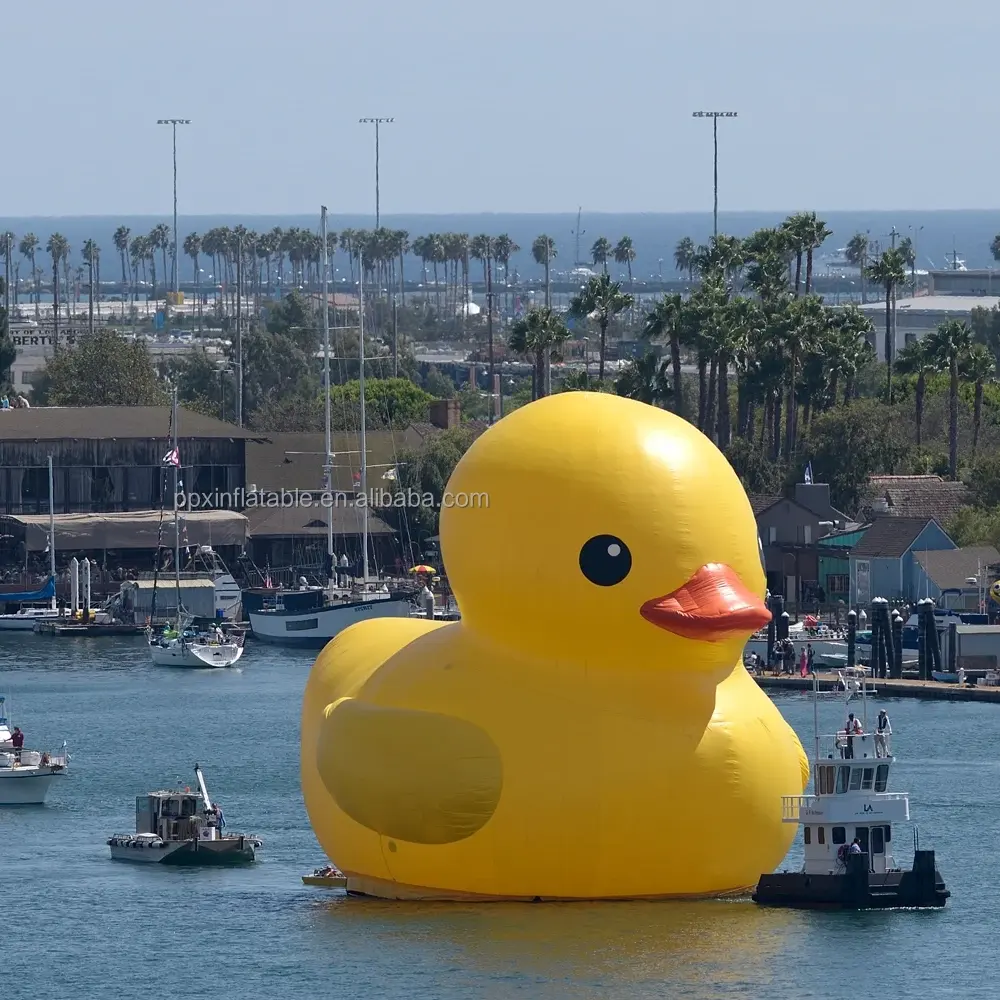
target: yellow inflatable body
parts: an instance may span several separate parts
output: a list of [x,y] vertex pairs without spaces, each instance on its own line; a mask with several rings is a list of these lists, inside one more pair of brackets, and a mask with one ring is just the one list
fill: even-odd
[[343,632],[320,653],[306,687],[302,723],[302,786],[311,822],[324,850],[358,892],[392,898],[583,899],[702,896],[748,887],[782,861],[797,827],[781,822],[781,795],[803,793],[809,766],[796,735],[741,665],[745,639],[770,617],[762,604],[765,584],[754,517],[743,488],[722,454],[690,424],[668,412],[611,395],[570,391],[529,405],[506,417],[477,440],[457,466],[448,486],[453,495],[486,493],[489,499],[441,512],[442,552],[464,619],[451,625],[395,618],[363,622]]

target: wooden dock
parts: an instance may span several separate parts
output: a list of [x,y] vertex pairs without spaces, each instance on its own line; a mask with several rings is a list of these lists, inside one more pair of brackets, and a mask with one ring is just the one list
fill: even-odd
[[[876,697],[911,698],[931,700],[992,702],[1000,703],[1000,687],[980,687],[922,680],[869,678],[868,683],[876,690]],[[814,687],[812,677],[790,676],[756,676],[755,680],[764,690],[809,691]],[[837,673],[818,673],[820,689],[825,691],[834,690],[838,682]]]

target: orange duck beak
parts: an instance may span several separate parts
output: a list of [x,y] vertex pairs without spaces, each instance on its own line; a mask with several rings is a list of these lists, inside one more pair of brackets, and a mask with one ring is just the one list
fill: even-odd
[[702,567],[682,586],[668,595],[648,601],[639,609],[643,618],[655,625],[685,638],[704,641],[718,641],[752,633],[770,621],[771,615],[760,596],[751,593],[734,570],[723,564],[711,563]]

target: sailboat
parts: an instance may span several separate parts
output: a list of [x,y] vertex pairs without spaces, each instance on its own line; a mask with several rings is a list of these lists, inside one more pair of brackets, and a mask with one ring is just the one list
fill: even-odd
[[[151,617],[147,635],[148,646],[153,663],[159,665],[195,668],[229,667],[235,664],[243,655],[243,636],[226,637],[216,621],[197,619],[183,611],[180,580],[180,520],[177,503],[179,485],[178,476],[180,464],[178,439],[177,392],[174,386],[172,397],[171,425],[172,429],[172,447],[163,460],[173,466],[173,514],[175,534],[174,554],[175,602],[177,617],[176,625],[157,635],[153,630]],[[156,582],[154,577],[153,607],[155,610]]]
[[[382,590],[375,592],[369,590],[369,511],[367,503],[361,505],[363,590],[360,596],[351,593],[337,592],[334,586],[333,505],[327,504],[327,587],[284,592],[278,595],[275,607],[248,611],[252,630],[258,639],[272,644],[310,648],[321,648],[340,632],[359,621],[375,618],[409,617],[413,608],[408,595]],[[323,206],[321,212],[322,276],[324,351],[325,424],[324,489],[332,489],[333,458],[331,436],[330,355],[327,230],[327,208]],[[362,259],[359,265],[359,362],[360,430],[360,492],[367,496],[366,418],[364,334],[364,267]]]
[[59,618],[56,597],[55,581],[56,577],[55,561],[54,499],[52,455],[48,455],[49,520],[48,548],[49,556],[49,579],[41,589],[31,592],[0,594],[0,602],[30,604],[47,601],[50,607],[23,607],[11,614],[0,614],[0,631],[33,631],[36,622]]

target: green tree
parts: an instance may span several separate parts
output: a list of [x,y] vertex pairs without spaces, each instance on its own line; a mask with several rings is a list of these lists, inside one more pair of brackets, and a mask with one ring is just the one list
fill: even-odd
[[861,399],[846,407],[840,407],[819,415],[812,423],[800,457],[812,463],[815,481],[830,483],[831,501],[836,508],[853,514],[859,511],[871,476],[875,474],[892,474],[908,454],[904,428],[899,420],[894,420],[891,409],[874,399]]
[[963,361],[961,373],[965,380],[974,384],[974,413],[972,453],[972,464],[975,465],[981,426],[984,389],[985,383],[992,381],[996,371],[996,362],[991,352],[982,344],[972,344]]
[[655,303],[652,309],[646,314],[643,336],[651,340],[667,340],[669,344],[672,374],[673,404],[674,412],[681,416],[686,416],[684,407],[681,371],[681,348],[685,333],[685,308],[683,299],[679,292],[671,295],[665,295]]
[[[414,422],[427,421],[428,407],[435,397],[406,378],[366,378],[365,386],[366,402],[366,422],[371,428],[386,427],[404,427]],[[344,429],[358,428],[360,421],[360,381],[352,380],[339,386],[335,385],[331,387],[331,409]]]
[[969,479],[969,487],[973,506],[1000,514],[1000,466],[1000,455],[994,454],[982,459],[971,472]]
[[60,347],[59,340],[59,265],[68,258],[70,247],[68,240],[60,233],[56,232],[51,235],[46,245],[46,252],[49,253],[52,264],[53,292],[53,319],[54,323],[53,340],[54,351],[58,351]]
[[674,260],[676,269],[680,272],[686,272],[691,283],[694,279],[694,271],[697,260],[697,248],[693,240],[689,237],[683,237],[678,243],[674,251]]
[[859,232],[850,238],[845,249],[845,259],[852,265],[859,268],[861,279],[861,295],[863,304],[867,301],[866,290],[866,284],[868,260],[869,240],[867,234]]
[[114,330],[100,329],[92,335],[86,334],[72,347],[60,351],[48,360],[42,374],[40,386],[34,386],[33,396],[38,401],[57,406],[95,406],[110,405],[133,406],[162,404],[168,398],[143,342],[124,337]]
[[125,316],[125,303],[128,298],[129,287],[128,268],[127,264],[128,260],[131,231],[129,227],[122,225],[117,227],[113,235],[113,242],[116,249],[119,253],[122,273],[122,285],[121,289],[122,301],[122,316]]
[[557,251],[554,240],[547,235],[543,234],[534,239],[531,250],[534,261],[543,266],[545,274],[545,308],[551,308],[550,272],[551,263],[557,256]]
[[439,398],[453,398],[456,390],[454,381],[449,377],[445,375],[434,365],[430,365],[424,380],[424,390],[432,396]]
[[913,342],[900,351],[895,362],[897,373],[916,376],[915,395],[915,414],[916,442],[918,449],[922,444],[922,431],[927,377],[941,371],[941,362],[937,355],[929,349],[927,340]]
[[17,352],[9,336],[9,330],[8,313],[3,304],[6,292],[5,278],[0,277],[0,382],[10,382],[10,369],[16,357]]
[[885,357],[887,376],[886,397],[888,404],[892,403],[892,375],[894,355],[894,348],[892,336],[892,306],[896,287],[906,280],[905,261],[899,249],[889,248],[867,268],[867,277],[884,288],[885,292]]
[[614,387],[617,394],[652,405],[665,406],[671,395],[669,368],[669,362],[660,358],[655,351],[648,350],[641,358],[631,360],[623,367],[615,381]]
[[950,320],[941,324],[927,338],[927,348],[949,372],[950,380],[949,403],[949,475],[954,481],[958,476],[958,419],[959,381],[961,364],[971,344],[971,330],[968,325],[956,320]]
[[20,241],[18,245],[19,253],[29,261],[31,269],[32,284],[34,290],[35,316],[38,317],[40,312],[40,276],[36,266],[36,255],[39,245],[39,241],[35,233],[27,233]]
[[591,257],[595,266],[601,265],[603,273],[607,274],[607,266],[609,257],[613,255],[613,249],[609,240],[604,237],[599,237],[594,243],[591,248]]
[[591,317],[596,321],[600,329],[599,381],[603,381],[607,346],[607,332],[610,322],[619,314],[630,308],[633,301],[632,296],[622,291],[620,282],[612,281],[609,275],[605,273],[589,279],[581,292],[570,301],[570,315],[581,319]]
[[552,354],[569,336],[569,331],[561,317],[548,308],[532,309],[515,321],[510,330],[509,343],[511,350],[534,361],[534,373],[532,398],[536,399],[548,394],[550,390],[550,379],[547,374],[548,364]]

